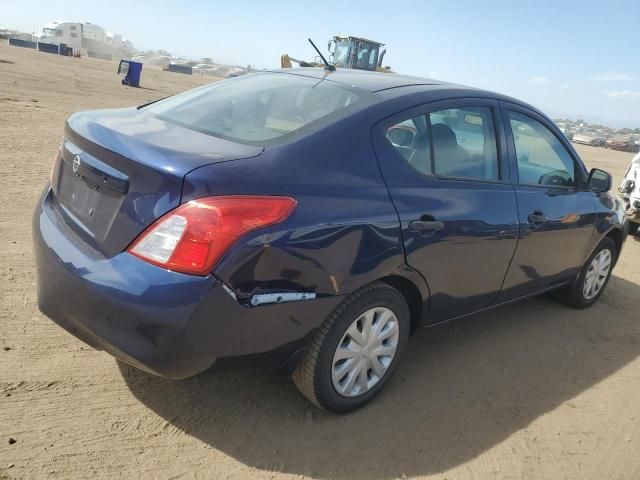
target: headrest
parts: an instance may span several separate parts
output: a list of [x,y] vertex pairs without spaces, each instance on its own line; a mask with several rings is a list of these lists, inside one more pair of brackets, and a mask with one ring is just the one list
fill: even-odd
[[437,123],[432,125],[432,132],[434,148],[448,149],[446,148],[456,148],[458,145],[456,136],[453,130],[447,125],[443,123]]

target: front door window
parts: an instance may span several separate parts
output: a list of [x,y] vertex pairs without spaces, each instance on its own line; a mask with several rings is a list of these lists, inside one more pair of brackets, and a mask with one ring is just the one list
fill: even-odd
[[570,154],[555,135],[546,127],[536,120],[518,112],[509,111],[508,114],[512,130],[518,165],[519,181],[520,185],[541,185],[557,187],[571,187],[576,185],[576,166]]

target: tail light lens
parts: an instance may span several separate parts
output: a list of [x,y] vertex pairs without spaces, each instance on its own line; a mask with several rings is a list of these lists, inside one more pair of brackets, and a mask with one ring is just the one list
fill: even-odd
[[296,201],[289,197],[265,196],[221,196],[203,198],[189,202],[164,215],[142,233],[128,249],[128,252],[150,263],[175,271],[197,275],[207,275],[228,249],[241,237],[251,231],[280,222],[287,218],[296,206]]

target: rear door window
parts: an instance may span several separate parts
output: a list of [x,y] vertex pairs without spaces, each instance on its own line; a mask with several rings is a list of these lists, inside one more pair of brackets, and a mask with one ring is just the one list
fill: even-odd
[[387,129],[386,135],[387,139],[406,161],[422,174],[448,178],[454,178],[497,181],[500,177],[498,155],[493,113],[491,107],[476,107],[454,108],[427,113],[393,125]]
[[430,122],[433,141],[433,149],[435,172],[438,176],[487,180],[499,180],[499,173],[496,137],[492,111],[490,107],[466,107],[438,111],[430,113]]

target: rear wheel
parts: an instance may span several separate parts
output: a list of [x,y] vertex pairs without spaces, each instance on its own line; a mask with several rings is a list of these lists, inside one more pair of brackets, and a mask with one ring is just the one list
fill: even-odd
[[579,309],[586,308],[594,304],[603,292],[610,278],[613,267],[617,257],[617,251],[615,243],[611,238],[605,237],[585,263],[578,277],[568,286],[566,298],[567,302],[572,306]]
[[308,350],[293,374],[293,379],[300,392],[322,409],[336,413],[345,413],[361,407],[379,393],[394,372],[407,341],[410,323],[409,309],[403,296],[396,289],[382,282],[377,282],[359,290],[350,296],[328,317],[315,336]]

